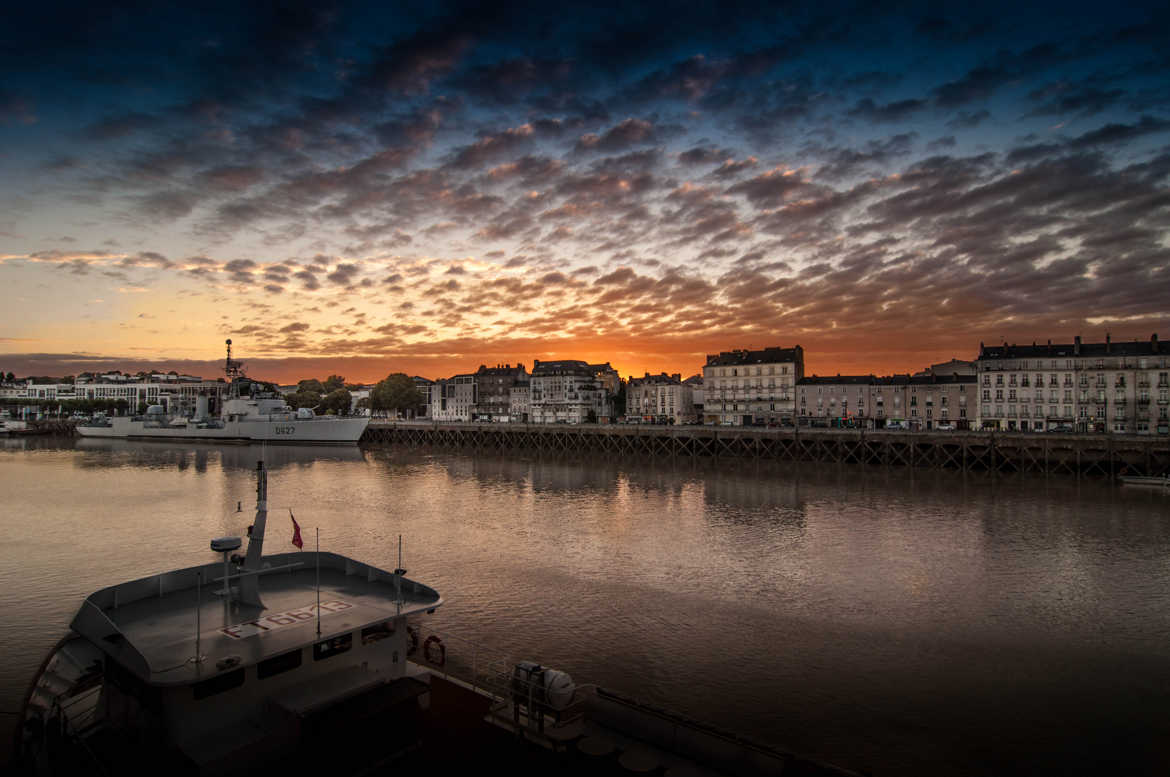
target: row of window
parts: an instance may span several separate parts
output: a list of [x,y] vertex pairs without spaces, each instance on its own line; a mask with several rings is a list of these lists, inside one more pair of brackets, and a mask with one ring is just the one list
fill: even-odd
[[[225,672],[193,685],[194,700],[201,700],[242,686],[245,681],[245,668],[241,667],[229,672]],[[299,648],[264,660],[256,665],[257,680],[264,680],[297,669],[302,665],[303,649]],[[348,633],[313,644],[313,661],[322,661],[348,652],[353,647],[353,634]],[[393,623],[389,621],[361,629],[361,639],[363,645],[374,643],[393,634]]]

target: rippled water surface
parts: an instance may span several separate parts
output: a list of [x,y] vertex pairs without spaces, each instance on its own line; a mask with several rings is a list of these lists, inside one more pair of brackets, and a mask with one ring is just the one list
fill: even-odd
[[[401,533],[409,575],[436,587],[447,598],[430,625],[640,698],[786,748],[876,774],[1166,773],[1170,757],[1170,495],[1094,482],[889,469],[666,461],[555,460],[404,448],[351,449],[271,447],[263,453],[270,467],[269,551],[283,550],[291,536],[290,507],[308,538],[320,527],[322,547],[393,569]],[[1,442],[0,641],[0,694],[7,723],[40,660],[66,627],[82,597],[112,583],[211,560],[210,537],[242,533],[252,517],[257,447],[11,439]]]

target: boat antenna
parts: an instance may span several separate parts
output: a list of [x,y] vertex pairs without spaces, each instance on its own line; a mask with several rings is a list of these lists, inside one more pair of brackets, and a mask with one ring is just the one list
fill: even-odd
[[317,620],[317,636],[320,637],[321,633],[321,629],[320,620],[321,616],[320,605],[320,565],[319,532],[319,527],[316,527],[316,572]]
[[402,535],[399,533],[398,542],[398,566],[394,571],[395,577],[396,599],[397,613],[401,615],[402,605],[403,605],[401,584],[402,578],[407,571],[402,567]]
[[196,590],[197,594],[196,609],[196,645],[195,654],[189,661],[197,664],[203,661],[204,657],[201,653],[201,587],[202,573],[200,571],[196,573]]
[[[249,537],[249,543],[244,564],[245,571],[258,573],[261,569],[264,537],[267,513],[267,475],[263,459],[257,461],[257,505],[255,519]],[[259,574],[252,574],[240,578],[240,601],[246,604],[263,607],[259,594]]]

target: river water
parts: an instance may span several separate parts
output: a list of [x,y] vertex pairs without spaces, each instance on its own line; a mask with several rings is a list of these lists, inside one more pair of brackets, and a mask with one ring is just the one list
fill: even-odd
[[310,547],[318,527],[323,548],[393,569],[401,533],[409,576],[436,587],[447,601],[427,622],[433,628],[569,671],[577,681],[595,683],[778,746],[877,775],[1164,774],[1170,766],[1170,495],[1071,479],[835,466],[677,460],[553,459],[399,447],[358,449],[198,445],[43,439],[0,440],[0,612],[0,696],[6,729],[40,660],[65,629],[84,595],[113,583],[212,560],[209,538],[242,533],[253,517],[255,460],[263,454],[270,469],[268,552],[291,549],[291,508]]

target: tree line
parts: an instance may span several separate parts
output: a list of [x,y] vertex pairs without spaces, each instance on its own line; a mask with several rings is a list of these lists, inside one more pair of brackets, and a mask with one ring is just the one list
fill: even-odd
[[[331,375],[323,381],[311,378],[299,381],[295,392],[286,396],[286,400],[292,408],[312,408],[316,413],[333,414],[347,414],[353,404],[352,392],[363,388],[357,384],[347,384],[345,378],[339,375]],[[412,378],[402,373],[393,373],[377,383],[372,389],[368,398],[362,398],[356,405],[355,410],[369,409],[373,414],[378,415],[394,412],[416,412],[425,403]]]

